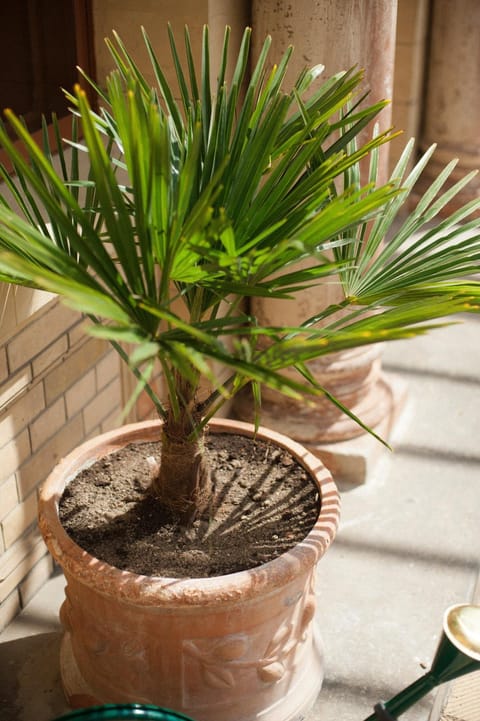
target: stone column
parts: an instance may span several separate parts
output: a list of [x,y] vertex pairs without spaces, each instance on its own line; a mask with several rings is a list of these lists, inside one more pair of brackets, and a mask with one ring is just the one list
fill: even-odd
[[413,136],[419,146],[424,97],[430,14],[430,0],[401,0],[398,6],[397,29],[395,60],[394,85],[392,111],[393,126],[398,130],[403,130],[403,134],[389,143],[389,168],[393,170],[408,140]]
[[[393,85],[397,8],[397,0],[291,0],[252,0],[253,54],[257,56],[267,33],[272,37],[271,59],[275,62],[291,44],[295,48],[286,78],[286,86],[291,85],[304,67],[320,63],[325,66],[324,77],[328,77],[338,72],[355,66],[366,71],[362,89],[369,92],[367,103],[372,104],[380,100],[393,98]],[[391,126],[391,106],[387,106],[377,118],[382,131]],[[388,166],[388,149],[384,147],[383,159],[386,170]]]
[[[452,181],[462,177],[471,170],[480,168],[480,3],[476,0],[434,0],[431,22],[431,43],[427,70],[426,97],[421,145],[424,150],[434,142],[438,144],[437,150],[422,176],[424,186],[429,185],[452,158],[458,158],[459,162],[452,176]],[[478,175],[454,200],[446,209],[446,213],[480,195],[480,179]]]
[[[245,28],[250,25],[250,5],[249,0],[208,0],[208,23],[209,27],[211,48],[216,50],[212,54],[213,58],[220,60],[220,50],[223,45],[224,35],[226,26],[230,26],[229,58],[228,79],[230,79],[232,74]],[[212,82],[216,82],[218,67],[211,67]]]
[[[272,35],[271,60],[275,63],[290,44],[295,48],[286,82],[291,84],[304,67],[320,63],[325,65],[325,77],[354,66],[365,69],[364,89],[369,89],[368,104],[392,96],[397,0],[294,0],[253,0],[252,17],[254,55],[258,53],[266,34]],[[262,423],[291,435],[323,459],[337,476],[356,482],[364,482],[370,454],[376,455],[381,446],[328,401],[322,399],[310,407],[303,403],[294,403],[267,389],[263,394]],[[380,347],[373,346],[325,356],[309,365],[316,378],[364,421],[385,436],[389,433],[396,404],[395,391],[381,371]],[[254,298],[251,308],[261,322],[275,325],[285,323],[299,324],[319,309],[342,298],[341,285],[333,283],[303,292],[295,302]],[[251,417],[251,403],[247,397],[240,397],[235,409],[242,418]],[[391,111],[388,106],[377,119],[382,130],[391,126]],[[384,145],[381,164],[383,180],[388,177],[388,150]],[[352,442],[358,435],[361,441]]]

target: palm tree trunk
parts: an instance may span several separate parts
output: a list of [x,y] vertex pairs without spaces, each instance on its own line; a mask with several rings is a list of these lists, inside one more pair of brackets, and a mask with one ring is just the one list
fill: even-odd
[[153,479],[151,490],[163,507],[179,518],[186,526],[202,514],[211,504],[213,490],[210,468],[205,452],[204,441],[204,433],[198,434],[199,415],[194,398],[196,390],[185,379],[177,378],[178,388],[178,398],[180,402],[180,412],[175,413],[170,409],[162,428],[160,469],[158,475]]

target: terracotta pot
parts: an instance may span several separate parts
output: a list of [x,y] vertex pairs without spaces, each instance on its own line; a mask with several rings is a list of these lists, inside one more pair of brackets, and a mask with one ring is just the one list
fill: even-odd
[[[328,354],[308,363],[308,368],[318,383],[372,428],[377,428],[381,422],[390,417],[393,402],[392,391],[388,380],[382,372],[381,361],[382,348],[381,343],[345,351]],[[303,444],[318,444],[344,441],[367,434],[362,427],[338,408],[325,396],[312,396],[307,403],[287,397],[275,390],[265,387],[262,391],[262,419],[272,429],[280,429]],[[250,421],[254,414],[254,405],[251,391],[248,387],[236,396],[234,404],[234,413],[241,420]],[[286,371],[286,375],[299,379],[295,372]]]
[[[65,629],[61,653],[61,674],[67,698],[73,707],[112,702],[151,703],[179,711],[199,721],[290,721],[301,718],[319,693],[324,675],[321,645],[314,622],[316,601],[314,588],[316,564],[334,538],[339,516],[339,501],[336,487],[322,463],[302,447],[276,432],[261,429],[258,436],[289,450],[317,481],[321,497],[321,510],[316,525],[300,544],[271,562],[252,569],[218,577],[195,579],[178,579],[142,576],[115,568],[89,555],[68,537],[58,518],[58,504],[67,483],[87,464],[133,441],[158,440],[160,425],[157,421],[129,425],[84,443],[59,464],[42,487],[39,510],[40,528],[51,553],[62,567],[67,580],[66,599],[59,614]],[[210,422],[210,430],[252,436],[252,425],[223,419]]]

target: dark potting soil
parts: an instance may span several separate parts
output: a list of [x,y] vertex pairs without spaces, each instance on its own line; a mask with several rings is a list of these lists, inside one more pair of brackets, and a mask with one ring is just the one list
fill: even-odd
[[207,438],[207,447],[216,487],[215,498],[210,517],[199,519],[187,530],[166,513],[148,492],[152,471],[152,456],[158,464],[160,457],[160,444],[151,442],[130,445],[98,461],[80,472],[67,486],[60,503],[60,519],[67,532],[77,544],[94,556],[118,568],[140,574],[173,577],[204,577],[221,575],[254,567],[273,559],[294,546],[306,536],[316,521],[319,511],[319,494],[307,472],[287,452],[268,442],[229,434],[213,434]]

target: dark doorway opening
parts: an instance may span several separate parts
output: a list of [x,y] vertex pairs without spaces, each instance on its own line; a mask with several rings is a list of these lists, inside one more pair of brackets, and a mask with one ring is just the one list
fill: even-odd
[[[60,88],[70,90],[79,79],[77,65],[81,66],[89,75],[94,75],[92,18],[91,9],[91,0],[15,0],[11,2],[7,0],[0,9],[0,110],[9,107],[18,115],[22,116],[31,132],[40,130],[43,115],[49,120],[53,111],[60,119],[68,114],[68,102]],[[62,124],[62,133],[68,134],[69,122]]]

